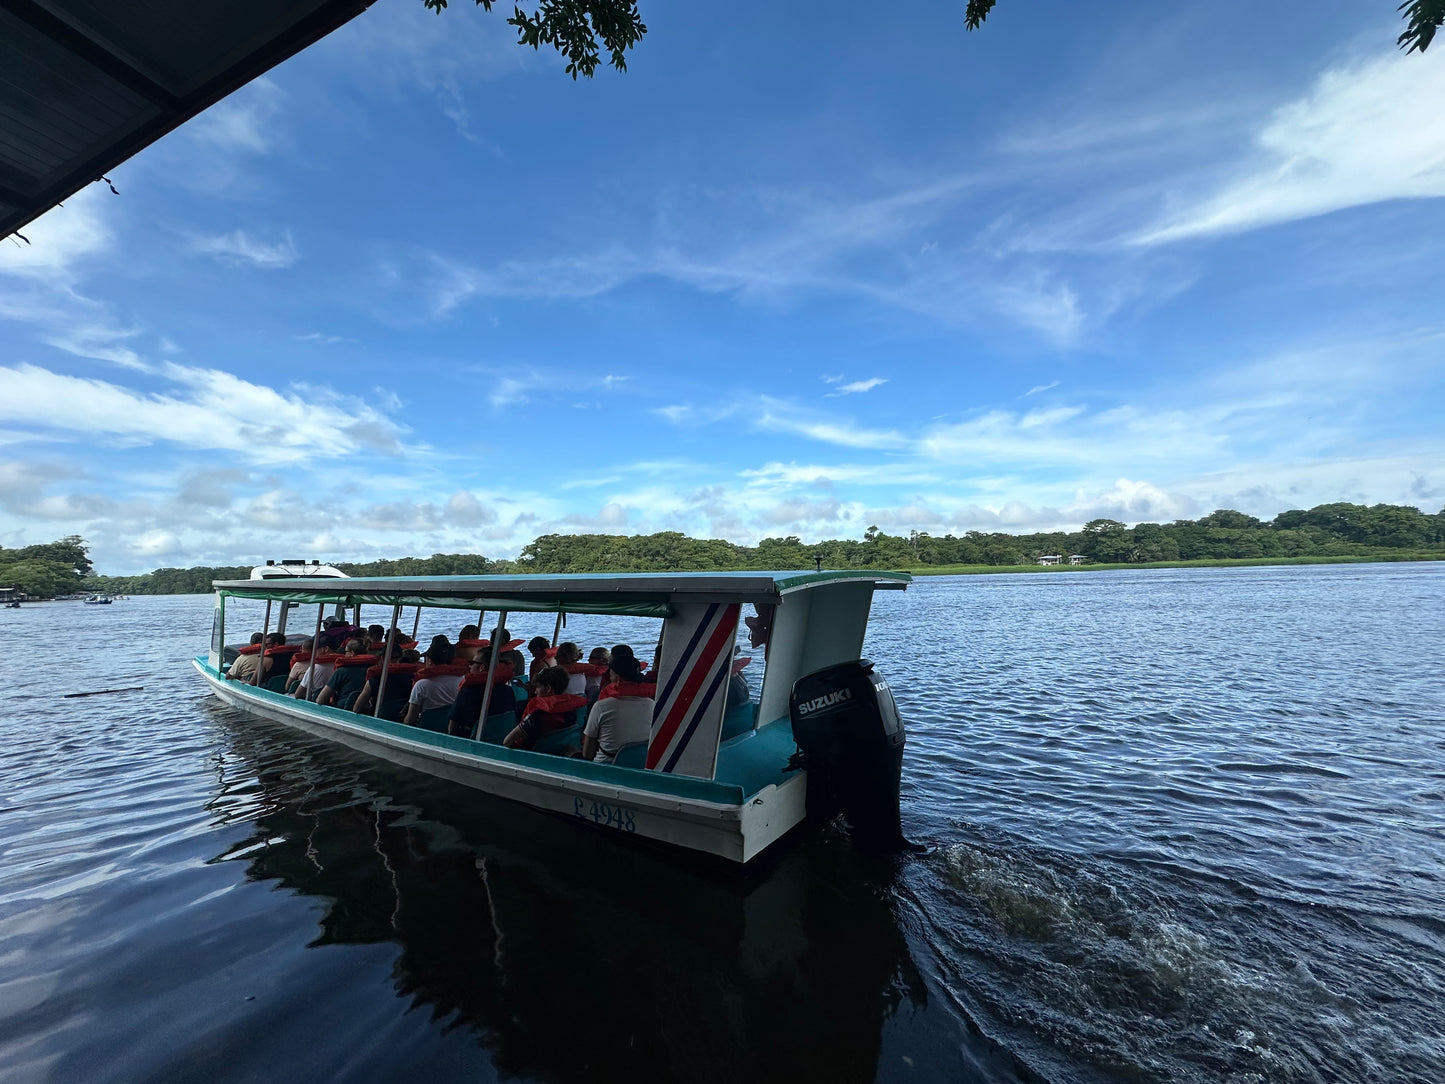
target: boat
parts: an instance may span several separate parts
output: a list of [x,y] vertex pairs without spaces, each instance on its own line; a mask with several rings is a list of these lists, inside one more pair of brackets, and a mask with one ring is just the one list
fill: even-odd
[[111,597],[102,595],[92,595],[84,598],[84,604],[89,605],[111,605],[113,601]]
[[250,580],[264,580],[294,578],[347,578],[345,573],[334,566],[313,560],[293,559],[284,559],[280,561],[269,560],[263,565],[253,567],[250,573]]
[[[860,654],[874,591],[906,589],[912,578],[903,572],[813,571],[407,577],[284,578],[216,581],[210,651],[194,659],[195,668],[221,701],[241,711],[285,724],[385,760],[608,830],[671,844],[738,863],[749,862],[805,821],[826,822],[843,813],[857,843],[873,850],[904,850],[898,800],[905,731],[887,682]],[[518,614],[557,614],[553,640],[565,614],[629,615],[660,620],[652,725],[647,743],[617,751],[617,763],[607,764],[477,740],[500,732],[484,703],[475,738],[457,736],[314,703],[263,686],[226,680],[226,614],[233,599],[265,600],[267,633],[273,607],[316,606],[315,626],[320,629],[328,607],[359,614],[362,606],[390,607],[392,637],[407,607],[454,610],[497,611],[499,628]],[[766,661],[759,698],[728,702],[744,605],[756,611],[746,620],[754,648],[762,647]],[[501,644],[489,651],[488,682],[495,678]],[[385,684],[390,662],[381,662],[380,681]]]

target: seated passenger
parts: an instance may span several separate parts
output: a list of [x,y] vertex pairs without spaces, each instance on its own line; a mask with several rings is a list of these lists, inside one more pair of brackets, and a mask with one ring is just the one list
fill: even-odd
[[546,637],[540,636],[535,636],[527,643],[526,648],[532,657],[527,675],[529,679],[534,679],[551,664],[548,654],[550,644]]
[[372,624],[366,630],[370,648],[379,648],[385,643],[386,635],[386,630],[381,624]]
[[294,693],[298,684],[310,665],[313,643],[312,638],[306,638],[299,646],[297,653],[292,656],[292,660],[285,688],[285,694],[290,695]]
[[[352,710],[359,714],[372,714],[375,702],[376,690],[379,685],[380,675],[382,667],[379,663],[367,669],[365,685],[352,706]],[[389,665],[386,692],[388,701],[401,698],[410,691],[411,677],[396,673]],[[399,645],[394,643],[391,654],[391,662],[393,666],[400,663],[403,651]],[[381,649],[384,655],[384,642]]]
[[[447,729],[448,734],[470,738],[478,732],[478,724],[487,686],[489,658],[480,654],[471,660],[468,673],[463,679],[452,706]],[[489,716],[515,711],[516,699],[510,684],[512,672],[511,665],[499,659],[487,708]]]
[[339,660],[325,686],[320,691],[315,702],[320,706],[333,705],[348,708],[364,688],[366,681],[366,665],[346,665],[347,660],[362,656],[364,643],[360,638],[352,638],[344,645],[342,659]]
[[463,665],[453,665],[454,653],[452,646],[442,634],[434,638],[423,658],[429,665],[420,672],[408,698],[408,706],[403,722],[412,726],[420,725],[422,713],[438,708],[449,707],[454,703],[464,672]]
[[582,750],[583,759],[612,764],[618,750],[626,745],[649,740],[653,714],[655,685],[641,681],[641,673],[636,660],[630,653],[625,655],[613,653],[609,683],[602,688],[599,698],[590,710],[584,731]]
[[576,643],[568,641],[558,645],[555,656],[555,666],[562,668],[569,674],[569,684],[566,691],[574,695],[585,696],[587,668],[581,661],[582,656],[580,648]]
[[513,676],[510,683],[512,688],[515,700],[518,706],[524,704],[529,695],[527,688],[526,669],[526,662],[520,651],[514,649],[502,652],[500,661],[509,663],[512,667]]
[[592,668],[586,675],[585,695],[591,703],[596,700],[605,681],[609,680],[611,656],[605,647],[595,647],[588,656],[588,665]]
[[455,644],[455,661],[469,663],[483,645],[485,643],[479,639],[480,634],[478,626],[474,624],[462,626]]
[[585,697],[567,693],[570,676],[562,667],[550,667],[540,673],[534,681],[534,694],[528,700],[524,709],[522,720],[516,728],[504,738],[503,745],[509,748],[531,749],[541,737],[566,729],[574,724],[576,710],[586,706]]
[[257,632],[250,637],[248,646],[259,650],[238,655],[231,665],[225,676],[229,680],[243,680],[249,683],[254,682],[257,668],[262,662],[263,640],[263,633]]

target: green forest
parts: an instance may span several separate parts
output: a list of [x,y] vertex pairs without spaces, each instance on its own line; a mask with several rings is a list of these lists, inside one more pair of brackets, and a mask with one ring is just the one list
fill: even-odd
[[[921,571],[959,567],[998,569],[1036,566],[1041,555],[1082,555],[1091,566],[1203,561],[1239,561],[1305,558],[1445,559],[1445,509],[1432,515],[1410,506],[1334,503],[1284,512],[1267,522],[1233,510],[1218,510],[1198,520],[1127,525],[1098,518],[1077,531],[1024,534],[969,532],[936,536],[921,532],[894,536],[870,526],[862,538],[805,543],[795,536],[764,539],[751,548],[722,540],[691,538],[676,532],[628,536],[597,534],[546,534],[525,546],[516,560],[494,560],[475,554],[442,554],[358,563],[337,562],[337,567],[352,576],[402,576],[513,573],[626,572],[808,568],[819,557],[827,568],[867,568]],[[71,536],[49,544],[0,550],[0,587],[15,586],[34,598],[76,593],[145,594],[205,593],[214,579],[246,579],[252,566],[162,568],[140,576],[113,577],[94,574],[83,538]]]

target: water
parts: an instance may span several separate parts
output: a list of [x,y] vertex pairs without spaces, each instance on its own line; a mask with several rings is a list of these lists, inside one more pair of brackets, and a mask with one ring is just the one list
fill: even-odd
[[[532,1080],[1440,1081],[1445,1075],[1445,564],[1018,575],[929,580],[877,599],[867,649],[890,679],[908,723],[904,828],[933,850],[906,862],[860,858],[836,832],[796,836],[759,869],[737,874],[403,771],[217,706],[187,663],[209,640],[207,597],[132,599],[102,608],[64,602],[0,613],[0,1074],[7,1080],[523,1079]],[[653,624],[576,617],[568,634],[581,642],[648,641]],[[66,700],[61,693],[132,685],[145,691]],[[513,622],[516,634],[544,631],[536,618]]]

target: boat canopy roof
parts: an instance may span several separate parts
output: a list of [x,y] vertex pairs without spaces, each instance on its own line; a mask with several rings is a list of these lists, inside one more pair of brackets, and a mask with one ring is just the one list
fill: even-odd
[[681,603],[737,602],[764,605],[779,603],[785,595],[836,583],[863,582],[875,589],[904,589],[912,578],[908,573],[865,570],[829,570],[821,571],[740,571],[614,574],[543,574],[405,577],[300,578],[281,580],[214,580],[216,591],[224,596],[306,603],[417,605],[441,608],[612,614],[666,617]]

